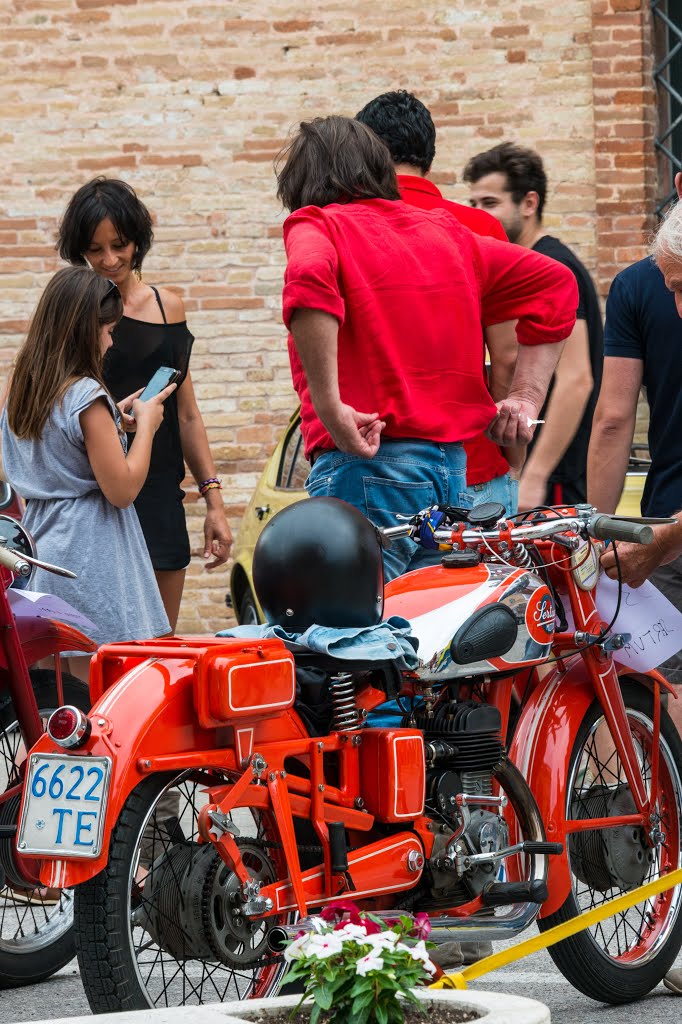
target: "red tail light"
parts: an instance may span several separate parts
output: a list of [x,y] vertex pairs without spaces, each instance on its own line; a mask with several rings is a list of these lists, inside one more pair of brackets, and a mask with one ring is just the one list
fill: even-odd
[[52,713],[47,724],[47,733],[54,742],[67,749],[82,746],[87,740],[91,731],[91,723],[85,714],[77,708],[73,706],[66,705],[59,708]]

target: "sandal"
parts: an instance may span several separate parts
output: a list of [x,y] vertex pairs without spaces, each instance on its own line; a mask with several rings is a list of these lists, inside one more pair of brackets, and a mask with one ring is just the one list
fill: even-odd
[[5,889],[4,896],[5,900],[12,900],[15,902],[40,905],[45,906],[53,906],[59,904],[62,893],[62,889],[39,888],[27,889],[14,888],[9,886]]

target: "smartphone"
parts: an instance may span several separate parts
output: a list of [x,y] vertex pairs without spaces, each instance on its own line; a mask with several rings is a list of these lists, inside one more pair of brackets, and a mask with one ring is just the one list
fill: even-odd
[[139,397],[139,401],[146,401],[157,395],[169,385],[177,381],[181,375],[180,371],[169,367],[161,366],[154,374]]

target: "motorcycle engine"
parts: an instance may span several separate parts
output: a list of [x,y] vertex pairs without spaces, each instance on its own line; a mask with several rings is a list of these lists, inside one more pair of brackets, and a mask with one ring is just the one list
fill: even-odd
[[[462,857],[495,852],[509,845],[509,830],[499,805],[484,799],[493,796],[492,776],[494,767],[505,754],[501,736],[501,714],[497,708],[473,701],[453,701],[440,706],[432,716],[423,711],[414,715],[410,721],[424,732],[427,765],[426,788],[426,813],[433,819],[436,829],[434,845],[428,865],[430,900],[433,906],[451,906],[469,901],[479,895],[485,884],[496,879],[498,865],[492,862],[461,868]],[[465,802],[457,801],[463,795]]]

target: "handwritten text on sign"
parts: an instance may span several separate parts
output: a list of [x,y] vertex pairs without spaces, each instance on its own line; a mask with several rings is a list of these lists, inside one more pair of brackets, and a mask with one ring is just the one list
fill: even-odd
[[[682,613],[649,581],[635,590],[624,584],[619,615],[613,628],[613,633],[631,633],[631,640],[621,650],[614,652],[614,659],[639,671],[647,671],[658,666],[682,649]],[[602,621],[610,622],[617,608],[618,582],[602,575],[597,588],[596,604]]]

